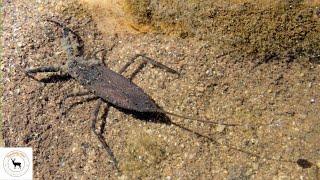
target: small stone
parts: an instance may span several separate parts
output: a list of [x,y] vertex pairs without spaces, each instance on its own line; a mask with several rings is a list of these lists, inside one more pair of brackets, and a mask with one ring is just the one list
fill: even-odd
[[15,88],[15,92],[18,96],[19,95],[21,91],[18,87],[16,90]]
[[42,6],[38,7],[38,11],[41,12],[45,11],[44,10],[44,8],[45,7]]
[[60,164],[61,167],[64,167],[65,165],[64,159],[61,159]]
[[18,42],[17,45],[18,47],[22,47],[23,45],[23,43],[22,42]]
[[78,148],[74,147],[72,149],[72,153],[75,153],[77,149]]
[[221,133],[225,130],[226,126],[224,125],[219,125],[216,127],[216,131],[220,133]]
[[201,86],[199,87],[197,87],[197,91],[202,92],[204,92],[205,91],[205,87]]
[[213,74],[213,73],[212,69],[208,69],[206,72],[207,77],[208,76],[212,76]]
[[315,99],[313,97],[310,101],[311,103],[315,103]]

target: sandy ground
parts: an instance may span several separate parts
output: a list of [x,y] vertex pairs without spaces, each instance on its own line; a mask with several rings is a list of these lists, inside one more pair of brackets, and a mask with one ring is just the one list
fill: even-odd
[[[3,55],[4,89],[3,100],[4,140],[6,146],[31,146],[34,151],[34,178],[39,179],[65,179],[69,178],[98,179],[108,178],[113,179],[200,179],[296,179],[300,178],[311,179],[319,179],[319,169],[315,164],[320,164],[320,149],[319,145],[320,123],[319,119],[320,109],[320,66],[305,59],[289,63],[275,61],[258,65],[244,61],[237,62],[228,55],[221,56],[222,51],[209,42],[190,37],[185,39],[158,34],[130,34],[110,32],[109,36],[100,33],[93,19],[78,5],[72,5],[72,11],[60,10],[71,4],[64,5],[59,1],[44,2],[40,1],[26,3],[22,0],[6,1],[4,12],[4,41],[5,47]],[[113,167],[108,156],[90,129],[90,118],[95,102],[84,103],[71,110],[67,117],[61,116],[58,104],[64,95],[84,89],[75,81],[48,83],[37,82],[25,76],[24,71],[27,67],[34,67],[66,63],[66,55],[61,46],[61,30],[42,20],[47,17],[61,20],[83,37],[87,55],[101,48],[116,45],[112,51],[108,53],[106,63],[113,70],[118,71],[135,53],[144,53],[160,62],[181,72],[180,77],[149,65],[132,80],[141,87],[164,109],[181,114],[215,120],[227,123],[241,123],[245,126],[235,127],[216,126],[169,117],[179,125],[171,125],[142,121],[113,108],[109,112],[105,138],[119,161],[122,174],[118,174]],[[294,162],[301,158],[306,159],[314,164],[311,168],[302,168]],[[126,73],[127,77],[140,64],[136,63]],[[67,106],[82,99],[77,98],[66,101]],[[40,79],[48,78],[46,74],[36,76]]]
[[[4,145],[2,134],[2,111],[1,109],[0,124],[0,147],[3,147]],[[2,36],[2,26],[3,22],[2,24],[3,19],[2,6],[2,5],[3,4],[1,0],[0,2],[1,11],[0,16],[1,16],[0,20],[1,24],[0,29],[1,36],[0,38],[1,42],[3,42],[2,39],[3,41]],[[2,43],[0,47],[1,57],[1,65],[2,63],[2,53],[3,45]],[[2,98],[0,103],[1,107],[2,109]],[[1,77],[2,80],[2,72],[0,77]],[[2,86],[1,88],[1,94],[2,92]]]

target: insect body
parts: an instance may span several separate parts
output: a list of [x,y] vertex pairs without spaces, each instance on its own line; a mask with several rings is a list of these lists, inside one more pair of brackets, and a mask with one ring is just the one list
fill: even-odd
[[115,106],[126,109],[141,112],[157,112],[161,111],[151,98],[139,87],[123,76],[107,68],[100,63],[90,61],[86,61],[81,58],[77,58],[68,62],[68,72],[72,77],[80,82],[84,87],[97,96]]

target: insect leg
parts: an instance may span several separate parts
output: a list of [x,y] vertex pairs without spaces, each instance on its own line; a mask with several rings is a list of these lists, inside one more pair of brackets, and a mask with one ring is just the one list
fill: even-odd
[[171,73],[180,75],[180,73],[173,69],[168,67],[163,64],[156,61],[148,57],[143,54],[139,54],[138,56],[140,56],[144,59],[143,60],[153,65],[166,70],[167,71]]
[[129,60],[129,62],[128,62],[120,69],[119,74],[123,73],[137,58],[142,57],[144,62],[146,62],[158,67],[164,69],[169,72],[172,73],[177,74],[179,75],[180,73],[176,71],[175,70],[168,67],[163,64],[160,63],[148,57],[143,54],[138,54],[136,55]]
[[100,99],[99,99],[97,104],[96,104],[95,108],[93,112],[93,116],[91,128],[93,132],[97,137],[102,145],[109,155],[114,165],[118,172],[120,172],[120,170],[118,168],[118,163],[111,149],[107,143],[106,143],[102,134],[96,132],[96,122],[98,117],[99,111],[103,101]]
[[103,48],[94,52],[93,55],[95,59],[99,59],[97,58],[97,54],[100,52],[104,52],[103,53],[102,59],[103,58],[102,60],[106,60],[104,58],[106,57],[104,57],[107,53],[108,52],[112,51],[113,49],[117,44],[118,43],[115,43],[108,49]]
[[109,51],[103,48],[102,49],[96,50],[93,54],[93,58],[98,59],[97,54],[101,52],[102,52],[104,56],[106,53],[106,51]]
[[93,97],[89,97],[85,99],[84,99],[73,104],[66,109],[62,106],[62,102],[60,105],[61,110],[62,108],[62,115],[66,116],[68,112],[74,108],[78,105],[82,104],[86,102],[90,102],[91,101],[96,100],[99,98],[95,96],[91,96]]
[[33,74],[40,73],[53,72],[57,72],[61,73],[58,75],[63,76],[67,76],[68,74],[66,69],[67,69],[66,65],[62,65],[64,66],[45,66],[34,68],[30,68],[26,69],[25,74],[30,77],[33,78]]
[[109,102],[108,104],[107,102],[105,109],[104,107],[105,110],[103,111],[105,111],[102,117],[102,122],[100,126],[100,134],[103,134],[105,129],[106,123],[107,118],[110,106]]
[[[31,78],[37,81],[45,82],[50,82],[50,79],[55,80],[65,81],[71,79],[71,77],[70,75],[66,73],[65,66],[42,66],[44,67],[30,68],[25,71],[25,73],[26,75]],[[61,74],[57,75],[53,75],[50,77],[43,80],[39,80],[34,77],[33,74],[40,73],[45,73],[47,72],[58,72]]]
[[27,72],[25,73],[29,75],[30,74],[38,73],[47,72],[58,72],[62,70],[62,68],[58,66],[43,66],[45,67],[32,68],[28,69],[24,72]]
[[[103,48],[98,50],[93,53],[93,58],[95,59],[99,59],[97,56],[98,53],[102,52],[101,59],[102,64],[107,67],[107,64],[105,62],[106,59],[105,58],[108,52],[112,51],[113,49],[117,44],[118,43],[115,43],[108,49]],[[84,59],[88,59],[87,57]]]
[[[101,52],[102,53],[101,57],[101,61],[104,66],[107,67],[107,64],[105,62],[105,57],[107,53],[109,50],[107,50],[103,48],[104,49],[100,49],[94,52],[92,56],[93,56],[94,59],[99,59],[97,56],[97,54]],[[86,56],[85,59],[88,59]]]
[[139,65],[137,69],[132,73],[129,79],[132,81],[133,78],[146,66],[147,62],[143,62],[143,63]]
[[79,92],[68,94],[65,96],[64,97],[62,101],[64,101],[69,98],[79,96],[84,96],[92,94],[92,93],[88,91],[89,92]]
[[[65,95],[61,101],[60,100],[59,105],[60,109],[64,109],[62,105],[68,98],[79,96],[84,96],[92,94],[89,92],[76,92],[78,93],[73,93]],[[65,110],[62,114],[66,113]]]
[[127,68],[133,63],[134,63],[134,62],[139,56],[136,55],[130,59],[119,71],[118,73],[121,74],[125,71],[126,71]]

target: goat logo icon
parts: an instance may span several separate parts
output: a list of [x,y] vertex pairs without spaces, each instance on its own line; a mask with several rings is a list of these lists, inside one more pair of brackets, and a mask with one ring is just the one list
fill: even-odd
[[9,175],[13,177],[18,177],[22,176],[27,173],[30,165],[30,162],[26,154],[23,152],[16,150],[14,150],[7,153],[4,158],[3,165],[5,172]]

